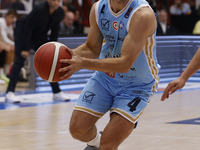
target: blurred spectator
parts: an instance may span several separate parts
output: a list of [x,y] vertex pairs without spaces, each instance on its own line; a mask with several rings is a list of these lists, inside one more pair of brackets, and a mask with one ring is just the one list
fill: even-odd
[[191,14],[191,12],[190,5],[187,3],[181,1],[183,0],[174,0],[174,4],[170,7],[170,13],[173,15],[183,15],[181,14],[187,15]]
[[173,27],[174,26],[168,25],[168,15],[166,10],[160,10],[158,13],[158,22],[157,31],[157,35],[172,35],[177,34],[177,30]]
[[62,5],[62,7],[64,11],[65,14],[68,10],[68,9],[67,5]]
[[196,23],[197,23],[198,20],[200,20],[200,15],[199,17],[198,12],[196,8],[195,1],[196,0],[187,0],[188,4],[190,5],[191,13],[190,24],[192,32],[194,28]]
[[66,12],[65,16],[61,23],[60,24],[59,36],[72,36],[74,33],[74,27],[73,25],[75,17],[74,13],[70,11],[69,11],[67,12]]
[[66,6],[70,3],[69,0],[64,0],[62,1],[63,5],[67,5]]
[[200,34],[200,20],[198,21],[197,21],[195,25],[192,33],[195,34]]
[[80,15],[80,11],[76,9],[75,12],[75,16],[73,25],[75,29],[74,30],[74,34],[77,35],[83,35],[83,31],[84,27],[82,23],[82,19]]
[[[11,45],[4,42],[3,41],[1,36],[1,32],[0,33],[0,54],[4,51],[11,51],[13,49]],[[1,27],[0,30],[1,31]],[[1,60],[1,59],[0,58],[0,60]]]
[[[6,56],[6,51],[11,51],[13,47],[11,45],[4,42],[3,41],[1,36],[1,32],[0,33],[0,74],[3,75],[4,75],[4,67]],[[0,79],[0,84],[5,84],[6,82],[4,80]],[[1,27],[0,30],[1,31]]]
[[[170,7],[171,19],[171,24],[180,31],[181,34],[192,34],[192,32],[194,25],[190,22],[194,22],[192,21],[193,19],[191,14],[192,12],[190,8],[190,5],[187,3],[183,2],[180,0],[174,0],[174,4]],[[188,23],[189,21],[190,23]]]
[[195,0],[187,0],[187,2],[190,6],[191,12],[194,16],[198,16],[198,14],[195,4]]
[[[3,42],[4,42],[11,45],[11,47],[10,51],[7,51],[6,54],[6,61],[4,67],[5,67],[4,71],[2,71],[1,71],[0,75],[0,79],[1,79],[7,82],[8,84],[9,80],[5,75],[6,73],[6,76],[9,72],[9,69],[12,64],[14,60],[14,36],[13,25],[16,20],[17,16],[17,13],[15,9],[11,9],[6,13],[5,18],[0,18],[0,21],[1,35]],[[2,70],[2,67],[1,69]]]
[[[45,0],[45,1],[35,6],[29,14],[22,18],[17,21],[16,24],[14,32],[15,38],[15,61],[12,68],[10,76],[10,81],[6,91],[5,100],[5,102],[15,103],[20,102],[20,98],[15,96],[15,90],[20,74],[21,69],[24,65],[25,61],[29,56],[29,50],[35,50],[35,51],[43,44],[50,41],[57,41],[58,37],[59,25],[64,16],[64,12],[60,5],[61,0]],[[52,97],[54,101],[65,101],[70,99],[61,91],[61,90],[58,83],[50,83],[53,93],[53,97]]]
[[68,11],[70,11],[74,12],[75,8],[75,7],[71,2],[70,0],[63,0],[62,5],[63,3],[63,7],[64,5],[67,6]]

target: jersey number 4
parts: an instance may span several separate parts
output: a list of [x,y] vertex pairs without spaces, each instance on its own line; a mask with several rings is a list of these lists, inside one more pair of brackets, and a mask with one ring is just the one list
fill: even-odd
[[130,110],[128,110],[132,112],[135,111],[138,104],[140,103],[141,99],[138,97],[136,97],[136,98],[132,100],[132,101],[127,104],[128,107],[130,107]]

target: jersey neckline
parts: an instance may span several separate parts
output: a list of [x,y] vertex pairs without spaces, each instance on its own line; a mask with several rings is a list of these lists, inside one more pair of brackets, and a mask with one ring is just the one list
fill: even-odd
[[111,5],[110,1],[112,0],[108,0],[108,2],[109,10],[114,17],[118,17],[126,11],[132,2],[134,0],[129,0],[129,1],[124,8],[117,13],[113,12],[113,10],[111,9]]

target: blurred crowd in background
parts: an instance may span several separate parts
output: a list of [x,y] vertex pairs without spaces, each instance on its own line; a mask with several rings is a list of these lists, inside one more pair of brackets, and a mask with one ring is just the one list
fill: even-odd
[[[158,22],[157,31],[157,36],[166,35],[196,35],[200,34],[200,7],[198,7],[196,1],[194,0],[147,0],[156,14]],[[13,63],[14,59],[14,40],[13,38],[14,30],[13,30],[16,20],[23,17],[31,11],[31,7],[47,0],[1,0],[0,3],[0,51],[0,84],[4,84],[9,82],[9,73]],[[86,36],[88,32],[89,28],[89,14],[92,4],[99,0],[61,0],[61,7],[63,8],[65,15],[63,19],[60,23],[59,37],[68,37],[75,36],[73,37],[82,36]],[[27,81],[26,73],[22,73],[22,77],[18,80],[23,81]],[[25,13],[21,12],[25,11]]]
[[[156,4],[155,3],[153,7],[157,14],[158,22],[157,35],[183,35],[200,34],[200,26],[197,24],[200,19],[200,9],[196,7],[196,1],[194,0],[173,0],[173,1],[172,5],[169,6],[159,10],[160,9],[156,8]],[[152,0],[150,0],[152,4],[153,4]]]
[[[171,4],[169,0],[147,0],[157,15],[158,23],[158,28],[157,35],[161,35],[192,34],[200,34],[200,22],[198,22],[200,19],[200,9],[196,5],[196,0],[172,0]],[[59,36],[83,36],[87,34],[88,20],[87,16],[92,4],[99,0],[62,0],[61,5],[65,12],[65,16],[63,20],[60,24],[60,29]],[[28,3],[32,3],[33,6],[46,0],[1,0],[1,9],[8,9],[12,8],[18,10],[24,11],[26,10],[30,10]],[[24,13],[23,15],[19,15],[19,17],[23,17]],[[162,5],[161,7],[158,5]]]

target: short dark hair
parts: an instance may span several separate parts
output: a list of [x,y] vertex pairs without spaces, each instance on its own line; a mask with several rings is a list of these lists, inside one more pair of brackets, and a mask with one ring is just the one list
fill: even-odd
[[8,15],[15,15],[17,18],[18,14],[16,9],[9,9],[7,13],[5,14]]

